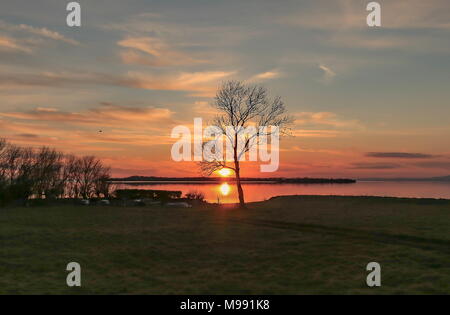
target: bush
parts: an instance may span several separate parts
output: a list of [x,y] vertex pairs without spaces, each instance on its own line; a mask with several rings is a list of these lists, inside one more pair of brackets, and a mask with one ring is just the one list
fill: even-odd
[[204,201],[205,197],[203,193],[198,191],[192,191],[187,193],[186,193],[185,197],[190,200],[203,201]]

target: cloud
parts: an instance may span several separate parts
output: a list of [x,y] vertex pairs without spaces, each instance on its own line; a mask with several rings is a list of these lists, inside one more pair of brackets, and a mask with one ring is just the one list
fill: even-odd
[[425,51],[448,52],[450,47],[446,43],[450,29],[450,23],[448,18],[450,14],[450,7],[447,0],[436,0],[426,1],[420,0],[398,1],[386,1],[381,3],[382,11],[382,28],[372,29],[367,26],[366,19],[368,12],[366,8],[367,3],[363,3],[359,0],[338,0],[330,2],[329,0],[316,0],[313,5],[307,7],[298,12],[294,12],[277,19],[277,23],[308,30],[320,30],[319,35],[322,43],[327,43],[333,46],[349,48],[361,48],[369,50],[384,50],[388,49]]
[[55,31],[52,31],[44,27],[45,28],[37,28],[29,25],[21,24],[20,25],[12,27],[12,29],[17,30],[23,31],[53,40],[65,42],[65,43],[77,46],[81,44],[78,41],[68,38],[59,33]]
[[337,114],[330,112],[302,112],[293,114],[294,120],[294,124],[299,125],[323,125],[338,128],[362,128],[361,124],[356,120],[346,120],[339,118]]
[[169,66],[198,63],[202,61],[193,58],[182,52],[176,50],[171,47],[162,40],[154,37],[129,37],[122,40],[117,43],[120,47],[131,48],[120,53],[123,62],[130,64],[138,64],[152,66]]
[[324,72],[323,77],[324,82],[328,82],[332,81],[336,74],[332,69],[322,64],[318,67]]
[[315,153],[322,154],[332,155],[345,156],[352,155],[352,153],[347,151],[334,150],[322,149],[302,148],[297,145],[294,145],[294,146],[287,149],[282,149],[281,151],[299,152],[304,153],[310,153],[317,154]]
[[0,133],[9,140],[22,144],[35,146],[48,145],[70,152],[76,151],[91,152],[110,152],[122,150],[126,156],[132,154],[133,147],[138,147],[146,150],[159,145],[169,145],[174,141],[170,137],[171,127],[181,123],[173,118],[174,113],[168,109],[149,106],[145,107],[134,107],[117,105],[105,102],[96,107],[77,111],[66,111],[39,107],[32,110],[20,112],[0,112]]
[[38,107],[37,106],[36,111],[41,112],[56,112],[59,110],[55,108],[45,107]]
[[426,159],[436,157],[434,156],[429,154],[415,153],[393,152],[369,152],[365,154],[367,157],[382,158],[391,158],[412,159]]
[[52,72],[30,73],[8,73],[2,72],[0,75],[0,85],[4,87],[17,88],[30,86],[61,87],[87,86],[93,84],[123,86],[132,86],[138,84],[135,82],[125,77],[99,73],[77,72]]
[[359,162],[357,163],[351,163],[353,164],[349,167],[352,169],[379,169],[377,170],[386,169],[395,169],[403,167],[397,164],[387,163],[371,163]]
[[342,132],[334,130],[314,130],[300,129],[296,129],[292,131],[292,135],[296,137],[318,138],[333,138],[338,136],[342,134]]
[[16,135],[19,137],[28,138],[39,138],[39,136],[35,134],[28,134],[24,133],[26,134],[20,134]]
[[427,168],[441,169],[450,170],[450,162],[446,161],[431,161],[427,162],[423,162],[417,163],[415,165],[420,167]]
[[164,123],[172,122],[172,118],[173,112],[166,108],[144,107],[130,107],[115,105],[108,103],[104,103],[99,107],[80,112],[70,112],[60,111],[56,109],[39,107],[33,110],[22,112],[6,112],[0,113],[0,117],[4,117],[17,119],[28,120],[59,122],[67,124],[73,123],[86,125],[109,126],[118,126],[119,123],[124,124],[131,123],[135,124],[155,122]]
[[146,37],[150,36],[163,39],[167,42],[175,43],[179,46],[191,46],[207,48],[234,45],[242,41],[253,37],[259,34],[262,35],[263,31],[251,29],[244,29],[238,25],[223,25],[209,24],[206,28],[203,22],[197,24],[189,18],[189,23],[182,19],[176,19],[169,17],[170,13],[163,15],[156,13],[145,12],[135,15],[129,16],[122,20],[102,25],[101,28],[110,31],[112,30],[121,32],[129,37]]
[[13,51],[17,51],[21,52],[30,53],[32,52],[32,49],[20,43],[20,42],[13,38],[5,36],[0,36],[0,50]]
[[[21,33],[26,34],[35,35],[42,39],[50,39],[56,41],[60,41],[72,45],[77,46],[81,44],[78,41],[68,38],[61,34],[55,31],[50,30],[44,27],[40,28],[29,25],[23,24],[17,25],[8,23],[0,20],[0,30],[11,33]],[[32,42],[37,43],[31,39],[27,39],[28,42]]]
[[193,112],[199,117],[201,117],[205,119],[211,119],[220,113],[219,112],[219,111],[210,103],[206,101],[196,101],[194,104],[193,108]]
[[132,80],[134,87],[152,90],[184,91],[190,92],[190,96],[210,97],[214,96],[217,85],[220,81],[234,74],[234,71],[208,71],[204,72],[185,73],[185,72],[173,75],[154,76],[136,72],[132,72],[128,73],[128,77]]
[[0,73],[0,85],[4,88],[17,88],[37,86],[42,86],[56,88],[62,88],[97,85],[116,86],[153,90],[179,91],[190,92],[190,96],[210,97],[214,95],[218,82],[234,74],[234,71],[206,71],[204,72],[186,72],[157,75],[139,72],[131,72],[121,75],[116,75],[101,73],[60,72],[26,73]]
[[[314,5],[301,11],[292,13],[277,19],[278,23],[312,29],[327,30],[355,30],[367,28],[366,17],[368,13],[366,10],[366,3],[363,3],[359,0],[338,0],[331,2],[327,0],[316,0]],[[433,29],[450,30],[450,23],[448,19],[450,12],[450,7],[447,0],[432,0],[428,1],[418,0],[410,0],[406,1],[386,1],[381,3],[382,11],[382,27],[389,29]]]
[[295,137],[306,137],[325,138],[336,137],[348,134],[353,131],[360,130],[364,128],[358,120],[349,120],[343,119],[334,113],[330,112],[300,112],[292,114],[294,121],[292,133]]
[[251,82],[257,82],[264,81],[281,77],[281,73],[280,72],[276,70],[271,70],[273,71],[269,71],[257,74],[252,77],[247,81]]
[[139,38],[129,38],[119,41],[118,45],[123,47],[132,48],[146,53],[154,56],[158,57],[164,54],[167,50],[166,45],[160,40],[156,38],[146,37],[141,37]]

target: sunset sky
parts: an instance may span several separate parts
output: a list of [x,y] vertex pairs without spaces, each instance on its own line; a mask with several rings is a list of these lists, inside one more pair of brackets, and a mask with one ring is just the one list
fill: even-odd
[[66,0],[1,0],[0,7],[0,136],[20,145],[47,145],[75,154],[95,154],[112,166],[113,175],[198,176],[198,169],[192,163],[174,163],[170,156],[172,128],[177,125],[192,125],[194,117],[211,118],[214,112],[209,105],[220,82],[231,79],[263,84],[275,95],[282,97],[290,114],[295,117],[294,136],[282,139],[279,172],[262,175],[255,166],[243,167],[243,176],[390,177],[440,176],[450,174],[450,2],[446,0],[382,0],[382,28],[369,28],[366,23],[368,1],[356,0],[282,0],[127,0],[80,0],[83,26],[71,28],[66,25]]

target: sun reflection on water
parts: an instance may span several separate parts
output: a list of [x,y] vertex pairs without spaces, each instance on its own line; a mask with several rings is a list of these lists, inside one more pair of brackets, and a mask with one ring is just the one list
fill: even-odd
[[231,186],[227,183],[223,183],[219,188],[220,191],[223,196],[225,196],[229,195],[229,194],[231,190]]

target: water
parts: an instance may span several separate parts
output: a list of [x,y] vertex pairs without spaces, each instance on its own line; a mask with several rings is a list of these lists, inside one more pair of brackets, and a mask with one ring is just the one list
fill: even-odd
[[[246,200],[247,202],[267,200],[274,196],[287,195],[335,195],[358,196],[378,196],[401,197],[426,198],[439,198],[450,199],[450,182],[396,182],[388,181],[384,182],[374,181],[360,181],[353,184],[264,184],[248,183],[243,185]],[[206,201],[211,202],[231,203],[238,201],[236,188],[233,182],[213,183],[178,182],[176,183],[153,183],[143,182],[138,185],[122,184],[117,184],[117,188],[124,189],[138,189],[169,190],[182,191],[184,196],[185,193],[195,191],[202,192],[205,196]]]

